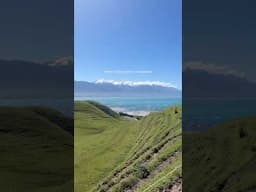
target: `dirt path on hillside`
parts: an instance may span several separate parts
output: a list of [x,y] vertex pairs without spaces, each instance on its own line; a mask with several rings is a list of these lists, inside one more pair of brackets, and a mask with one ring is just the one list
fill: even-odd
[[126,192],[136,192],[137,190],[138,189],[148,182],[163,170],[176,159],[176,157],[180,155],[181,153],[181,151],[177,151],[173,153],[168,159],[164,161],[158,166],[156,168],[154,171],[152,171],[148,177],[144,179],[142,179],[131,189]]
[[169,188],[171,189],[165,189],[162,191],[158,191],[161,192],[182,192],[182,179],[181,178],[177,180],[172,186],[172,187]]

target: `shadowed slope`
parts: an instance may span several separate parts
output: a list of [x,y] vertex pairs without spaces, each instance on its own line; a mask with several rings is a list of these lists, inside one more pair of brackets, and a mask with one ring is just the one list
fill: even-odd
[[186,134],[184,142],[184,153],[185,159],[183,166],[186,171],[184,175],[184,186],[186,191],[193,192],[200,191],[204,192],[209,191],[223,191],[227,192],[240,191],[248,192],[256,189],[256,179],[255,175],[256,169],[256,131],[255,127],[256,123],[256,117],[248,118],[234,120],[227,122],[204,133]]
[[[0,107],[0,140],[1,162],[0,172],[1,178],[0,183],[2,191],[33,191],[37,192],[46,191],[64,191],[68,189],[72,186],[73,168],[73,139],[72,135],[63,129],[58,122],[52,120],[52,114],[58,114],[60,121],[61,119],[61,114],[49,108],[49,115],[46,108],[22,108]],[[62,116],[65,120],[67,122],[68,118]],[[72,119],[69,120],[69,125],[71,125]],[[15,186],[13,183],[15,180]]]

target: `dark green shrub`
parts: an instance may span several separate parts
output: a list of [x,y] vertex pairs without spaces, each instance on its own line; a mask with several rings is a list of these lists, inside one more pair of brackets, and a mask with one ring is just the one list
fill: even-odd
[[145,167],[146,166],[141,165],[137,165],[136,167],[135,165],[134,171],[134,175],[138,178],[142,179],[147,177],[150,173]]
[[247,133],[245,129],[241,127],[239,130],[239,134],[240,138],[243,138],[247,136]]
[[252,151],[255,152],[256,152],[256,144],[253,144],[253,146],[251,148]]

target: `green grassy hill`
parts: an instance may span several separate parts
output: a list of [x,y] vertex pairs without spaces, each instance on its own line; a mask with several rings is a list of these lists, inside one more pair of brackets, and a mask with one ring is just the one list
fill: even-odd
[[256,123],[256,117],[248,118],[234,120],[227,122],[204,133],[186,134],[184,140],[183,146],[184,156],[183,167],[185,171],[183,175],[184,187],[185,191],[192,192],[197,192],[199,191],[206,192],[210,191],[215,192],[223,191],[228,192],[248,192],[255,191],[256,187],[256,179],[255,175],[256,171],[256,131],[255,127]]
[[[0,183],[2,191],[19,191],[23,192],[32,191],[38,192],[69,191],[73,184],[72,182],[73,176],[73,137],[68,131],[72,131],[72,120],[64,116],[60,113],[52,109],[29,107],[24,108],[4,107],[0,107],[0,151],[1,155],[0,166]],[[61,126],[65,123],[65,126]]]
[[98,191],[102,192],[109,191],[117,192],[128,191],[148,191],[152,192],[175,187],[178,191],[181,187],[181,107],[179,106],[169,108],[161,112],[152,113],[140,120],[128,120],[106,107],[98,103],[92,102],[75,102],[75,192]]

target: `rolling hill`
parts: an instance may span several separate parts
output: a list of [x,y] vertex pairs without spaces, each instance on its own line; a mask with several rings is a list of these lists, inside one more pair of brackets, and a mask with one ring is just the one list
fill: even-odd
[[184,157],[183,164],[183,186],[185,191],[192,192],[199,192],[197,191],[206,192],[210,191],[213,192],[251,192],[256,190],[256,179],[255,175],[256,169],[256,132],[255,127],[256,121],[256,117],[249,117],[247,118],[237,119],[228,121],[205,132],[200,133],[186,134],[183,137],[183,153]]
[[139,120],[130,120],[116,113],[107,107],[95,102],[77,101],[75,104],[75,192],[85,192],[89,191],[102,192],[113,191],[113,192],[136,191],[148,191],[153,192],[165,189],[181,191],[181,147],[182,143],[181,139],[181,106],[176,106],[168,108],[161,112],[153,112]]
[[35,107],[0,107],[0,149],[1,153],[0,168],[0,183],[2,191],[10,192],[15,191],[25,192],[29,191],[42,192],[52,192],[57,191],[61,192],[70,191],[73,187],[73,138],[72,134],[73,120],[66,117],[57,111],[50,109]]

